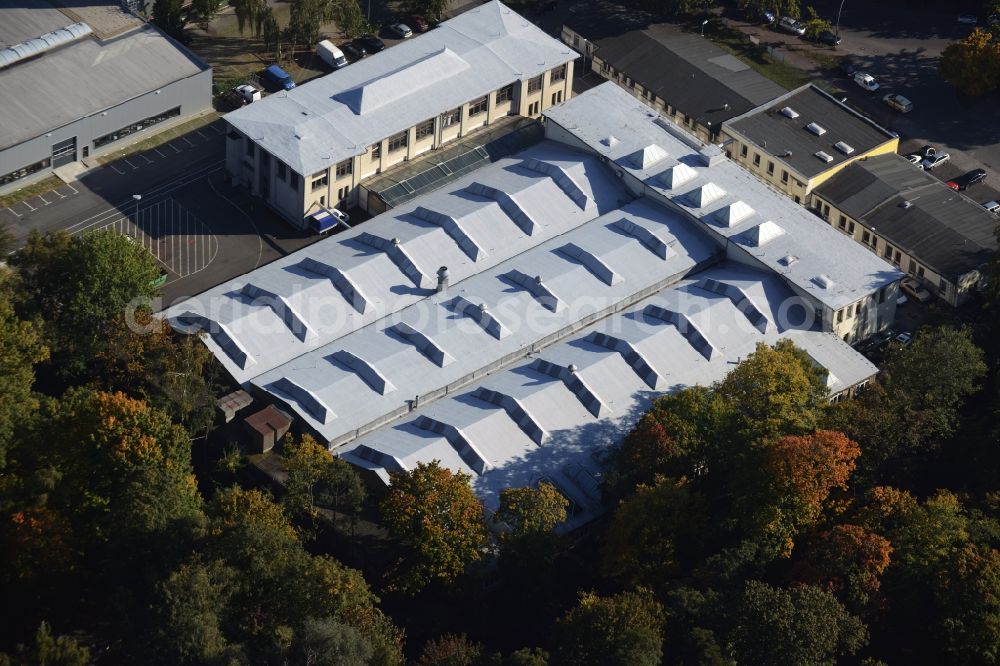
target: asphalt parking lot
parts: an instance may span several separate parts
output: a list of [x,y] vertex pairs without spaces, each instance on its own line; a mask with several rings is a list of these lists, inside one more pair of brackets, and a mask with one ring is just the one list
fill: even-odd
[[30,233],[64,230],[73,235],[108,228],[131,237],[157,259],[168,278],[163,288],[164,306],[176,300],[193,295],[316,241],[319,237],[293,228],[268,209],[252,201],[244,189],[231,186],[224,177],[224,126],[221,120],[149,150],[123,156],[49,192],[0,210],[0,221],[6,222],[18,245],[24,243]]

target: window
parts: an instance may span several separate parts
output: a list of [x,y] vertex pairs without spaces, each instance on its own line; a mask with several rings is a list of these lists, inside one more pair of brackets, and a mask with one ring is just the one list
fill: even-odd
[[768,175],[773,175],[774,173],[774,164],[772,161],[768,161],[767,166],[767,171]]
[[867,245],[870,244],[871,235],[868,231],[864,231],[862,235],[862,242]]
[[293,191],[298,192],[299,186],[299,175],[293,172],[290,174],[289,183]]
[[759,154],[755,153],[753,157],[753,163],[755,167],[759,167],[761,162],[761,159]]
[[442,116],[442,125],[445,127],[460,123],[462,116],[462,110],[461,107],[447,112]]
[[942,294],[947,294],[948,290],[948,285],[947,281],[942,277],[939,282],[939,289]]
[[918,265],[917,270],[917,276],[923,278],[925,275],[925,271],[924,267]]
[[566,63],[560,66],[551,70],[550,77],[550,82],[556,82],[565,80],[566,76]]
[[887,244],[884,250],[884,258],[888,258],[887,259],[891,258],[893,252],[893,248],[892,246]]
[[277,179],[284,181],[286,178],[286,174],[287,168],[285,164],[279,160],[277,163]]
[[789,176],[787,171],[786,170],[782,170],[782,174],[781,179],[782,184],[787,184],[789,179]]
[[748,154],[748,149],[747,145],[742,145],[741,148],[740,153],[742,158],[747,158]]
[[801,200],[799,196],[798,195],[794,195],[794,200],[797,204],[801,202]]
[[483,114],[487,111],[489,103],[488,96],[484,96],[471,102],[469,106],[469,118]]
[[434,120],[428,120],[416,126],[416,140],[418,141],[432,135],[434,131]]
[[551,100],[551,104],[554,105],[560,103],[562,99],[563,92],[561,90],[552,94]]
[[530,116],[537,115],[540,110],[540,102],[537,101],[530,104],[528,110],[528,115]]
[[843,322],[844,315],[844,311],[842,310],[838,310],[837,313],[837,318],[836,320],[838,324]]
[[539,75],[539,76],[533,78],[528,81],[527,90],[528,94],[540,91],[542,87],[543,76]]
[[312,184],[312,191],[314,192],[328,185],[328,172],[322,172],[322,175],[318,176],[314,174]]
[[371,160],[377,160],[381,158],[381,143],[371,145]]
[[342,201],[347,198],[350,189],[349,186],[345,186],[338,189],[337,195],[338,201]]
[[513,97],[513,93],[514,85],[510,84],[498,90],[496,96],[496,102],[499,103],[511,101]]
[[893,263],[898,266],[901,262],[901,254],[899,250],[894,251]]
[[50,162],[50,157],[27,166],[17,169],[4,175],[0,176],[0,185],[4,185],[35,173],[49,166]]
[[408,132],[405,131],[393,136],[388,139],[388,151],[390,154],[407,147],[408,143]]
[[829,220],[830,212],[830,206],[825,204],[823,204],[823,213],[822,215],[824,219]]
[[853,237],[856,228],[855,224],[853,221],[848,223],[848,234],[852,235]]
[[336,177],[339,178],[352,174],[353,170],[353,159],[349,158],[344,160],[336,165]]
[[[181,111],[181,107],[178,106],[154,116],[149,117],[119,129],[114,132],[98,137],[93,140],[94,147],[96,148],[121,139],[134,133],[139,132],[149,127],[174,117],[180,116]],[[246,141],[251,141],[248,137]],[[248,155],[253,154],[248,151]]]
[[601,67],[601,73],[607,77],[610,73],[611,69],[610,65],[606,62],[602,62]]
[[847,223],[846,217],[844,215],[840,215],[838,225],[840,229],[846,229]]

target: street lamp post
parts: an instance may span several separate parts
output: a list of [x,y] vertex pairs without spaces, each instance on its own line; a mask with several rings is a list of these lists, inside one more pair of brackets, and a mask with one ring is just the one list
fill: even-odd
[[709,22],[709,19],[705,19],[701,24],[701,36],[704,37],[704,33],[705,27]]
[[836,36],[839,40],[839,27],[842,9],[844,4],[844,0],[841,0],[838,11],[837,15],[836,28]]
[[140,194],[133,194],[132,196],[136,203],[135,206],[135,223],[137,227],[138,225],[139,202],[143,196]]

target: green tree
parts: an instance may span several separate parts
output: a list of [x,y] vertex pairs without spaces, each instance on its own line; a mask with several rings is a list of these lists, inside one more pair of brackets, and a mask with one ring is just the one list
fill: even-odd
[[979,97],[997,90],[1000,85],[1000,42],[991,32],[977,28],[962,41],[951,44],[944,49],[940,59],[940,72],[945,81],[954,87],[961,93],[970,97]]
[[365,495],[362,479],[347,462],[333,456],[325,447],[320,445],[308,434],[302,436],[297,444],[289,433],[284,439],[282,461],[288,475],[283,503],[293,516],[310,522],[314,528],[322,506],[327,506],[338,512],[343,512],[355,518],[360,511]]
[[741,7],[753,10],[759,15],[766,10],[774,12],[778,16],[788,16],[794,18],[798,18],[801,13],[799,0],[741,0]]
[[43,666],[86,666],[92,663],[89,649],[80,645],[70,637],[53,635],[47,622],[42,622],[36,632],[34,646],[19,645],[15,655],[11,656],[0,653],[0,666],[25,666],[37,664]]
[[659,476],[653,485],[640,485],[633,496],[623,501],[615,511],[603,540],[602,555],[603,568],[608,575],[624,580],[632,584],[646,586],[658,591],[664,590],[669,580],[690,568],[700,551],[701,542],[708,527],[708,518],[703,499],[685,479],[675,480]]
[[16,242],[13,234],[5,223],[0,223],[0,255],[5,256],[13,250]]
[[196,560],[182,566],[161,583],[162,605],[162,617],[159,623],[159,644],[164,650],[164,658],[171,663],[186,664],[209,663],[218,660],[230,650],[223,628],[226,608],[236,588],[237,571],[219,561],[213,561],[206,564]]
[[447,0],[407,0],[404,4],[405,9],[410,13],[428,16],[432,18],[436,21],[442,20],[443,13],[447,6]]
[[579,666],[657,666],[662,659],[663,627],[665,619],[663,608],[650,591],[640,588],[608,597],[602,597],[592,593],[581,593],[578,605],[567,612],[557,623],[553,637],[553,663]]
[[334,19],[343,37],[350,39],[355,38],[372,31],[371,27],[363,13],[359,4],[358,0],[337,0],[334,6]]
[[504,538],[520,538],[532,535],[549,533],[560,523],[566,521],[568,501],[552,484],[542,481],[534,488],[529,487],[519,488],[506,488],[501,491],[499,508],[493,517],[494,522],[506,525],[510,531],[502,533]]
[[307,620],[297,642],[297,652],[300,659],[298,663],[308,666],[368,666],[374,654],[371,644],[358,629],[331,618]]
[[[264,17],[270,13],[270,7],[266,0],[231,0],[231,3],[234,8],[240,34],[242,35],[247,27],[250,27],[255,37],[260,37],[262,30]],[[270,14],[273,20],[273,13]]]
[[181,0],[155,0],[153,7],[153,22],[167,34],[180,41],[186,41],[184,30],[187,20],[183,10]]
[[207,30],[209,24],[216,16],[225,4],[225,0],[192,0],[191,9],[193,16],[201,28]]
[[150,302],[159,293],[153,282],[160,274],[152,255],[125,236],[113,231],[103,230],[72,238],[64,232],[42,236],[32,233],[27,245],[11,257],[11,264],[18,269],[21,279],[19,306],[30,316],[39,316],[44,319],[54,368],[64,377],[74,377],[83,373],[106,346],[109,327],[117,324],[128,311],[148,312]]
[[805,37],[812,40],[818,40],[819,36],[824,32],[833,32],[833,27],[830,21],[822,18],[818,14],[812,6],[806,6],[807,18],[804,23],[805,31]]
[[476,666],[483,661],[484,653],[482,643],[470,641],[465,634],[445,634],[438,638],[430,640],[425,644],[419,660],[417,662],[417,666]]
[[749,581],[735,604],[731,638],[735,660],[739,663],[799,666],[803,664],[833,665],[842,657],[854,654],[868,643],[867,628],[858,618],[852,615],[829,593],[809,585],[798,586],[788,590],[773,587],[758,581]]
[[380,506],[384,524],[403,551],[400,566],[393,584],[394,588],[408,594],[414,594],[432,582],[448,583],[456,579],[464,570],[466,565],[480,559],[487,544],[487,535],[482,507],[469,486],[470,475],[462,473],[453,473],[435,461],[427,464],[419,463],[413,471],[392,473],[390,487]]
[[[16,314],[13,306],[4,290],[0,290],[0,471],[6,466],[7,451],[17,428],[23,425],[25,420],[37,411],[39,403],[32,390],[35,379],[34,365],[48,358],[48,348],[43,344],[41,327],[38,321],[23,321]],[[1,279],[7,279],[6,274]]]
[[817,538],[807,546],[805,558],[794,567],[796,580],[826,589],[834,593],[851,612],[863,615],[876,609],[882,598],[880,593],[881,577],[890,562],[892,547],[888,540],[857,525],[841,524],[819,534]]
[[315,44],[318,40],[321,25],[334,19],[335,15],[335,9],[332,0],[293,0],[290,12],[289,24],[286,31],[287,37],[294,47],[299,44],[310,45]]
[[941,611],[940,632],[950,662],[958,664],[990,664],[1000,662],[1000,551],[992,547],[968,544],[953,552],[934,580],[935,599]]

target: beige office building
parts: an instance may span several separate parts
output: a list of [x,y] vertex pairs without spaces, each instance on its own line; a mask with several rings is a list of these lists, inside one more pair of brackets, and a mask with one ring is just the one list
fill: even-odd
[[444,23],[431,31],[288,92],[280,92],[225,116],[229,125],[226,166],[232,181],[243,185],[296,226],[307,227],[310,216],[329,208],[368,204],[358,196],[358,183],[395,165],[441,147],[510,115],[538,117],[543,110],[571,97],[574,53],[501,3],[493,0]]

